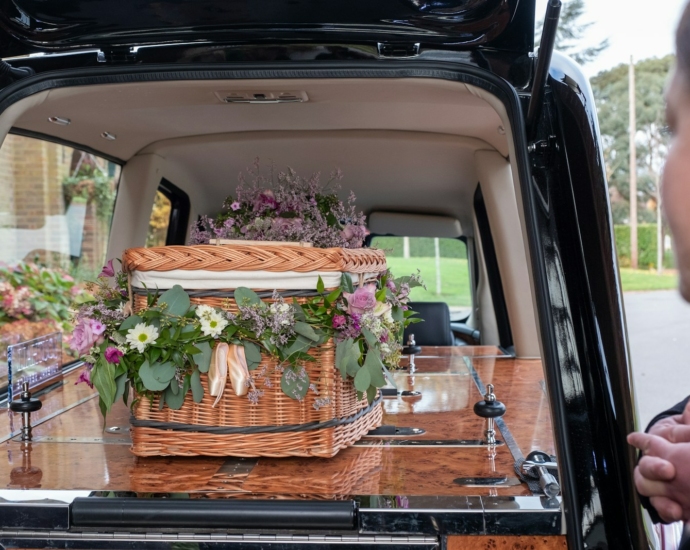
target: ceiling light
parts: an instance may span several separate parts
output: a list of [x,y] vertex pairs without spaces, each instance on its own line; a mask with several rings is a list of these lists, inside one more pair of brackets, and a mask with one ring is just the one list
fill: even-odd
[[47,120],[52,123],[63,126],[67,126],[71,123],[71,119],[62,117],[54,116],[50,116]]
[[117,136],[109,132],[105,131],[101,133],[101,137],[107,140],[108,140],[112,141],[117,139]]

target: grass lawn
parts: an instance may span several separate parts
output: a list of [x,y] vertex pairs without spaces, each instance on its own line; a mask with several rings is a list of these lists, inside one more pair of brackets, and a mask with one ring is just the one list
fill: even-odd
[[471,307],[470,287],[467,260],[452,258],[440,258],[441,284],[440,295],[436,291],[436,274],[435,257],[414,257],[407,259],[399,257],[388,257],[387,262],[389,267],[396,277],[412,274],[419,270],[427,289],[418,288],[412,289],[411,296],[413,301],[445,301],[450,306],[460,306]]
[[664,290],[677,288],[678,281],[676,272],[665,272],[660,276],[655,271],[626,268],[620,268],[622,286],[624,291]]

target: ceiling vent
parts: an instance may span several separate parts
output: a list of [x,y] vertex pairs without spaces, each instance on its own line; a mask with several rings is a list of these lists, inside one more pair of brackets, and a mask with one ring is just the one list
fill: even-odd
[[303,91],[219,91],[215,93],[219,100],[225,103],[242,103],[263,104],[286,103],[302,103],[308,101],[307,93]]

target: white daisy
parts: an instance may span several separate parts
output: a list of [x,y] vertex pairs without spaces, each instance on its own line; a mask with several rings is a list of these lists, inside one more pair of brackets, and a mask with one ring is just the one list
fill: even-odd
[[139,323],[133,328],[128,330],[126,339],[131,348],[136,349],[139,353],[143,353],[147,345],[154,343],[158,337],[159,333],[156,327],[143,323]]
[[202,332],[205,336],[218,337],[222,331],[228,324],[228,321],[218,312],[213,309],[211,313],[200,318]]
[[202,318],[208,317],[215,311],[213,307],[207,305],[201,304],[196,307],[195,313],[197,317]]

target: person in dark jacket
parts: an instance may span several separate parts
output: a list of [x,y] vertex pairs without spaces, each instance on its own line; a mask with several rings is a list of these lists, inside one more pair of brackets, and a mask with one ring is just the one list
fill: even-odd
[[[645,433],[633,433],[628,436],[628,442],[643,452],[635,472],[635,483],[639,494],[649,499],[642,499],[654,520],[668,522],[682,521],[690,523],[690,412],[689,397],[674,407],[658,415],[652,420]],[[677,63],[667,94],[667,118],[670,130],[674,136],[663,173],[662,190],[664,208],[674,240],[674,248],[680,277],[679,290],[684,299],[690,302],[690,2],[685,7],[676,35]]]

